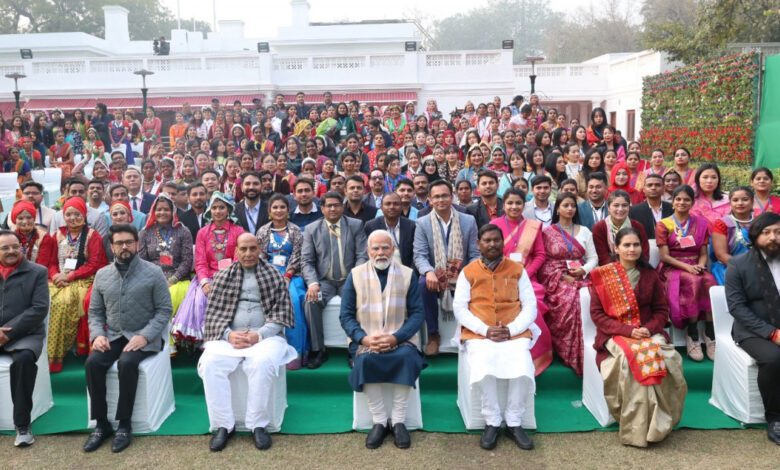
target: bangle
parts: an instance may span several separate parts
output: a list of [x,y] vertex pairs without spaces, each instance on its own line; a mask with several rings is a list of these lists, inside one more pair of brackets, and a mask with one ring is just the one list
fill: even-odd
[[200,280],[199,284],[202,288],[205,284],[207,284],[211,281],[207,278],[203,278],[205,279]]
[[284,277],[288,279],[292,279],[293,275],[293,273],[288,271],[289,272],[285,272]]
[[775,329],[773,333],[770,336],[770,340],[773,342],[777,342],[780,335],[780,329]]

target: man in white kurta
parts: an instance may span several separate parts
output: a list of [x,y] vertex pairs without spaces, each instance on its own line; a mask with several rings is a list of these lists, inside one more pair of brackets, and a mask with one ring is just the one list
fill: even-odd
[[[493,224],[487,224],[479,229],[479,245],[481,258],[473,261],[463,269],[458,278],[453,303],[454,313],[461,326],[460,336],[464,355],[470,367],[469,383],[480,385],[482,405],[481,409],[486,425],[479,445],[487,451],[495,447],[502,422],[506,422],[506,433],[521,449],[533,449],[533,443],[522,427],[527,404],[535,391],[534,366],[530,350],[541,332],[534,322],[537,312],[536,298],[529,278],[522,265],[503,257],[503,236],[501,230]],[[502,411],[498,398],[498,385],[506,381],[507,393],[506,405]]]
[[198,371],[203,381],[212,436],[209,450],[222,451],[235,430],[236,419],[232,404],[232,391],[229,377],[240,365],[247,378],[246,415],[238,418],[252,433],[256,447],[262,451],[271,447],[271,439],[267,429],[271,423],[271,399],[274,382],[278,377],[280,368],[297,357],[295,349],[288,345],[284,336],[284,327],[293,327],[293,313],[286,283],[275,268],[259,258],[259,243],[252,234],[243,234],[238,238],[236,250],[239,262],[215,275],[209,297],[204,329],[205,349],[198,365]]

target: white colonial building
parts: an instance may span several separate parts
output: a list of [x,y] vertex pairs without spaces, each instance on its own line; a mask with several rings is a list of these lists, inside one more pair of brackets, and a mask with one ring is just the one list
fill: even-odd
[[[310,20],[307,0],[292,0],[292,25],[280,28],[277,37],[246,38],[242,20],[219,21],[217,31],[207,35],[174,29],[170,36],[170,56],[153,55],[152,41],[130,41],[127,10],[119,6],[104,6],[105,38],[99,38],[83,32],[0,35],[0,74],[20,73],[27,76],[19,81],[22,106],[32,110],[91,108],[99,99],[111,108],[141,108],[141,77],[132,73],[143,68],[155,73],[146,79],[150,104],[161,110],[177,108],[184,102],[196,106],[208,104],[213,96],[225,103],[238,99],[246,103],[257,97],[268,103],[279,92],[291,103],[297,90],[306,92],[308,102],[317,102],[325,90],[333,92],[334,100],[355,99],[372,104],[419,102],[422,107],[428,98],[436,98],[440,109],[447,112],[471,99],[474,103],[491,100],[498,94],[506,104],[514,94],[529,95],[531,65],[512,65],[512,50],[434,51],[407,50],[408,43],[422,44],[423,34],[414,23],[403,21],[366,21],[354,23],[317,23]],[[605,107],[613,122],[629,139],[639,131],[642,76],[660,73],[672,67],[659,52],[647,51],[630,54],[609,54],[576,64],[537,64],[536,90],[546,104],[584,122],[593,106]],[[2,79],[0,83],[0,108],[7,113],[13,106],[14,80]],[[21,60],[20,49],[30,49],[34,58]],[[269,52],[258,52],[260,43],[267,43]]]

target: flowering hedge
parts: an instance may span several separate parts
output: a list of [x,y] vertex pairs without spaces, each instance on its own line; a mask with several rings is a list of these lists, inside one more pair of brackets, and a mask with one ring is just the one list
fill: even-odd
[[754,133],[758,92],[759,58],[754,52],[727,56],[714,60],[680,68],[670,72],[644,78],[642,104],[642,146],[647,149],[662,148],[668,155],[678,146],[688,147],[694,160],[741,163],[752,163]]

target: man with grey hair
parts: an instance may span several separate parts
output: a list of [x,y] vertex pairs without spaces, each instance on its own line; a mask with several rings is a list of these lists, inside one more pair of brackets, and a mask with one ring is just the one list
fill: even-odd
[[[369,262],[356,266],[346,279],[342,292],[340,320],[343,328],[351,340],[349,349],[355,360],[349,379],[354,392],[365,392],[374,425],[366,440],[366,448],[373,449],[380,447],[389,431],[393,433],[396,447],[405,449],[411,445],[410,437],[405,425],[409,395],[425,365],[419,346],[418,333],[424,320],[424,312],[421,305],[417,277],[413,270],[400,264],[393,259],[394,246],[391,234],[383,229],[370,233],[367,241]],[[385,405],[382,387],[388,383],[392,388],[392,403]],[[392,410],[389,418],[387,409]]]

